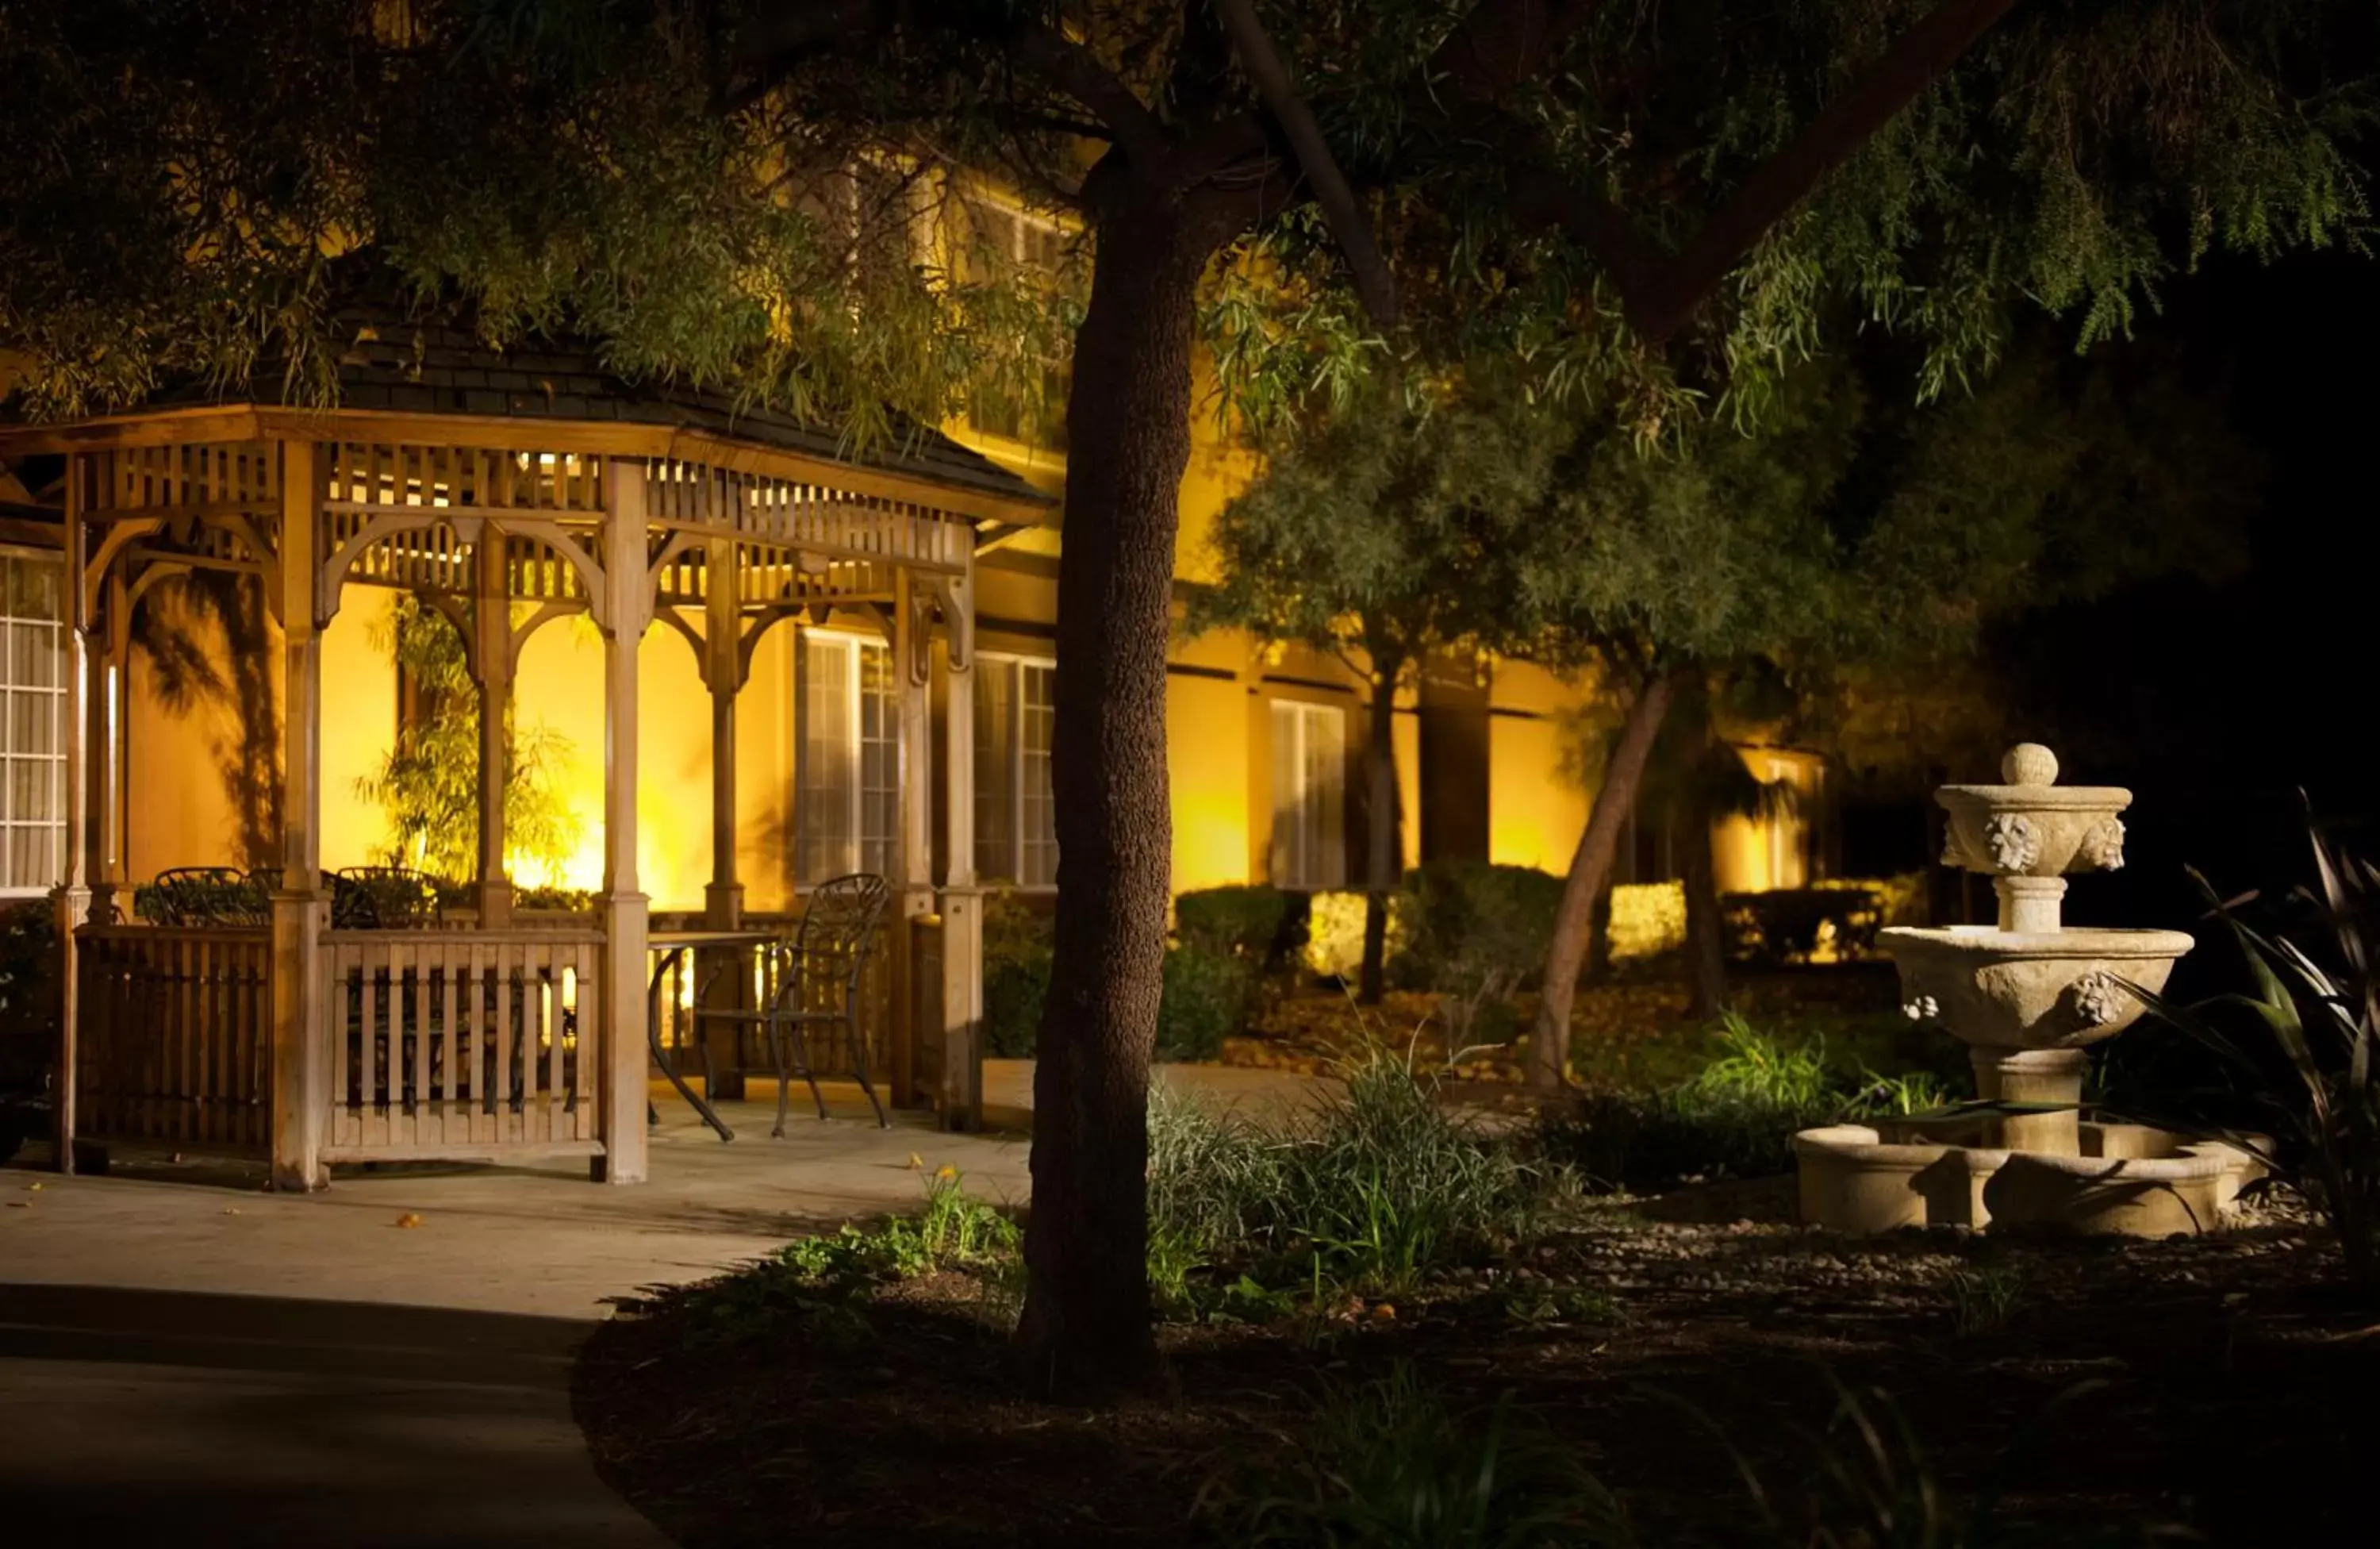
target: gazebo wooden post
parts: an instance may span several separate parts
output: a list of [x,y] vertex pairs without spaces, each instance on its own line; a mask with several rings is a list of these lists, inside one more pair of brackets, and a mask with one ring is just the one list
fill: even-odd
[[277,553],[278,612],[285,645],[281,828],[282,884],[272,901],[273,1183],[275,1189],[303,1190],[323,1187],[328,1174],[322,1156],[330,1096],[322,1009],[320,944],[328,913],[321,884],[320,840],[321,640],[317,609],[321,487],[312,441],[282,442],[281,507]]
[[[710,929],[732,930],[741,927],[744,892],[737,874],[736,706],[745,677],[741,647],[740,567],[735,541],[724,537],[707,540],[704,569],[705,617],[703,676],[711,707],[711,879],[705,891],[705,925]],[[742,1099],[746,1090],[736,1023],[723,1019],[702,1022],[712,1099]],[[722,957],[740,962],[747,955],[739,947],[697,952],[697,970],[708,1009],[731,1010],[743,1006],[747,975],[720,971]]]
[[90,621],[84,581],[86,537],[79,492],[85,472],[79,458],[70,460],[65,502],[63,584],[67,601],[64,636],[65,837],[62,882],[54,898],[59,950],[59,1034],[53,1108],[55,1168],[63,1174],[75,1172],[79,1017],[79,929],[89,919],[90,898],[86,829],[89,823]]
[[922,986],[917,983],[914,921],[933,913],[931,829],[932,771],[930,674],[931,644],[921,612],[922,593],[914,572],[905,567],[897,575],[892,642],[897,686],[898,781],[901,803],[897,909],[891,949],[893,1024],[891,1040],[892,1102],[905,1107],[917,1102],[917,1060]]
[[649,898],[640,891],[638,857],[638,648],[650,614],[652,584],[648,573],[646,465],[641,458],[620,457],[606,459],[602,566],[605,592],[605,875],[601,911],[605,933],[603,993],[601,999],[602,1068],[600,1073],[602,1154],[591,1169],[598,1182],[638,1184],[648,1177],[647,1092],[649,1058],[647,973]]
[[512,888],[506,867],[505,799],[508,781],[508,744],[506,722],[514,665],[508,567],[504,535],[492,522],[482,522],[474,550],[473,665],[480,719],[478,785],[479,841],[475,891],[480,928],[501,931],[512,922]]
[[972,562],[965,576],[946,590],[943,658],[947,675],[945,729],[945,825],[947,851],[941,912],[942,920],[942,1054],[941,1121],[945,1129],[979,1129],[982,1120],[982,891],[976,882],[974,829],[975,762],[973,714],[974,604]]

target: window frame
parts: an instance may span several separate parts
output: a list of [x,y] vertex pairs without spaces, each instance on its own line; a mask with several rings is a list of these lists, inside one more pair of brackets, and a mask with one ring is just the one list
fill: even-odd
[[[1049,799],[1050,819],[1046,838],[1050,858],[1049,881],[1026,882],[1027,850],[1039,837],[1027,833],[1026,764],[1028,752],[1023,729],[1027,706],[1024,688],[1027,668],[1055,674],[1055,657],[1020,652],[978,650],[973,671],[979,676],[989,667],[1009,674],[1005,756],[1009,811],[1006,845],[1009,853],[1002,872],[989,871],[984,864],[985,837],[978,821],[974,841],[977,879],[1031,894],[1053,893],[1057,885],[1058,851],[1054,824],[1054,794]],[[970,714],[978,716],[973,730],[978,760],[987,745],[979,694],[970,687]],[[1046,762],[1051,762],[1051,746],[1043,747],[1037,755]],[[1055,715],[1054,699],[1049,709],[1053,730]],[[981,777],[978,774],[978,798],[980,801]]]
[[[67,636],[65,557],[61,552],[30,544],[0,544],[0,558],[12,564],[28,560],[54,565],[57,571],[57,616],[45,618],[18,616],[9,610],[5,583],[0,581],[0,776],[6,784],[0,791],[0,900],[46,897],[59,884],[68,868],[67,822],[68,754],[65,712],[70,667]],[[55,631],[54,681],[46,685],[27,685],[17,682],[15,646],[17,628],[23,625],[46,625]],[[47,881],[38,884],[12,884],[6,881],[13,870],[18,831],[49,828],[55,836]],[[14,745],[17,697],[37,695],[50,698],[51,734],[49,752],[19,752]],[[43,821],[21,820],[15,813],[17,764],[38,760],[49,765],[49,810],[55,815]]]

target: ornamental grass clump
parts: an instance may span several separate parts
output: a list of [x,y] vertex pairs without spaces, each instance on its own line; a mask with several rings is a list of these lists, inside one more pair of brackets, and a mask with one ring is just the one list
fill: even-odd
[[1440,1105],[1436,1082],[1404,1058],[1377,1047],[1342,1066],[1339,1088],[1301,1111],[1270,1123],[1211,1111],[1193,1099],[1165,1093],[1151,1104],[1149,1181],[1152,1275],[1162,1299],[1193,1268],[1254,1272],[1267,1283],[1323,1280],[1361,1292],[1390,1292],[1410,1287],[1433,1266],[1478,1255],[1531,1232],[1560,1187],[1560,1176],[1507,1137],[1494,1135]]
[[1368,1549],[1601,1549],[1633,1543],[1621,1503],[1539,1418],[1515,1407],[1508,1396],[1476,1410],[1456,1409],[1402,1362],[1379,1380],[1355,1386],[1326,1386],[1317,1397],[1310,1423],[1295,1433],[1265,1437],[1238,1469],[1220,1474],[1201,1494],[1200,1510],[1231,1542],[1249,1545],[1365,1546]]

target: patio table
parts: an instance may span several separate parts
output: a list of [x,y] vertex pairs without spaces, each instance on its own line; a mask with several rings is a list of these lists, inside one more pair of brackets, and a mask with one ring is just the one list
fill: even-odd
[[724,1142],[733,1141],[735,1134],[705,1100],[688,1086],[662,1042],[662,987],[667,973],[691,949],[713,947],[755,945],[771,939],[768,931],[712,929],[650,932],[647,945],[654,959],[648,990],[648,1035],[650,1053],[677,1092]]

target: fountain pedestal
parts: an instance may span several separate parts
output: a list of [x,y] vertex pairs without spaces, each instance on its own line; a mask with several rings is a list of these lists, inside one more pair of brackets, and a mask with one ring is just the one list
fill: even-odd
[[2022,1224],[2139,1235],[2212,1230],[2257,1164],[2245,1151],[2136,1126],[2091,1123],[2082,1115],[2088,1046],[2123,1031],[2146,1009],[2138,991],[2161,992],[2175,962],[2196,944],[2182,932],[2064,927],[2061,915],[2069,872],[2120,868],[2129,790],[2056,786],[2057,761],[2046,748],[2023,743],[2003,759],[2004,785],[1945,786],[1936,795],[1949,815],[1945,863],[1993,876],[1998,900],[1998,925],[1886,929],[1878,942],[1895,959],[1912,1018],[1936,1022],[1968,1044],[1982,1102],[2008,1107],[1936,1120],[1828,1126],[1795,1136],[1803,1218],[1843,1231],[1872,1232],[1915,1225]]

